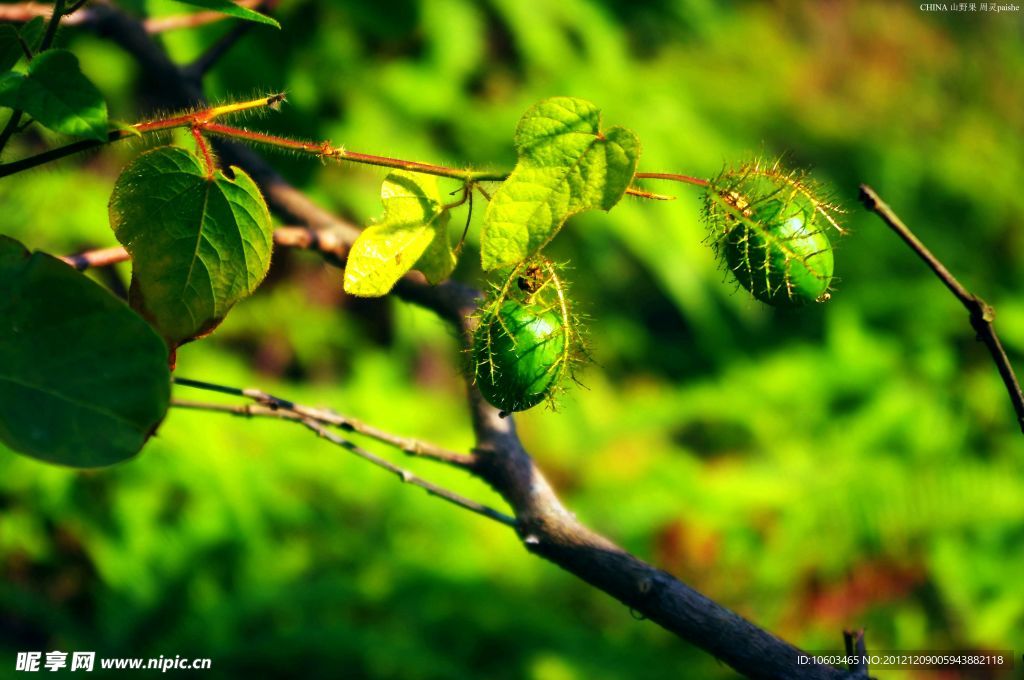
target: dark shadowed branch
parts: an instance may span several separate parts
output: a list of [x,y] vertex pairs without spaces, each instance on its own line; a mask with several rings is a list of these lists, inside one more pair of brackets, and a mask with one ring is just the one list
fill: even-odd
[[860,197],[865,206],[881,218],[927,265],[968,311],[970,324],[977,334],[977,339],[986,345],[998,370],[1015,410],[1019,426],[1024,434],[1024,396],[1011,364],[994,328],[995,309],[981,298],[967,290],[948,270],[942,263],[912,232],[892,210],[869,186],[861,184]]
[[848,657],[857,657],[859,661],[851,665],[850,669],[855,676],[866,680],[870,680],[865,639],[865,632],[863,628],[858,630],[848,630],[844,631],[844,636],[845,652]]
[[[612,596],[639,614],[708,652],[748,677],[778,680],[809,680],[863,677],[834,667],[799,663],[803,652],[698,592],[667,573],[624,551],[610,540],[586,527],[566,508],[518,438],[513,418],[501,418],[472,385],[468,385],[468,397],[476,443],[472,454],[458,454],[473,462],[465,468],[492,486],[511,507],[516,517],[511,519],[526,550],[548,560]],[[154,96],[154,106],[176,111],[204,103],[200,75],[175,65],[142,24],[105,5],[93,6],[90,26],[125,49],[139,62]],[[284,180],[258,153],[221,140],[216,144],[222,161],[245,168],[262,189],[272,209],[281,218],[306,230],[305,239],[327,230],[342,243],[352,244],[360,229],[324,210]],[[459,330],[464,345],[469,340],[479,292],[455,280],[429,287],[417,273],[403,277],[393,292],[397,297],[432,310]],[[349,450],[359,449],[331,430],[340,424],[299,412],[293,419],[330,441]],[[242,392],[257,407],[281,410],[281,404]],[[401,468],[385,468],[400,475]]]

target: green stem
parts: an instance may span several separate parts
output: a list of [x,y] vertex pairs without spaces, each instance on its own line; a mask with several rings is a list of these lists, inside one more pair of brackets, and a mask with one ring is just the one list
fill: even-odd
[[283,95],[273,94],[255,100],[218,106],[146,122],[138,123],[132,126],[133,130],[110,130],[106,140],[82,140],[29,157],[0,165],[0,178],[19,173],[75,154],[111,143],[150,133],[178,128],[197,127],[205,129],[218,117],[236,114],[263,107],[276,107],[283,99]]

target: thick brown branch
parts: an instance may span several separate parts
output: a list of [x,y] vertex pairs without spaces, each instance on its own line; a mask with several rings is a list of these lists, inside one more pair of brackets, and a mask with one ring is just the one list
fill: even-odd
[[[475,472],[495,488],[515,510],[517,527],[525,547],[623,602],[633,610],[709,652],[748,677],[784,680],[850,678],[850,672],[826,666],[798,664],[800,651],[697,592],[665,572],[648,565],[582,525],[562,504],[517,437],[512,418],[502,418],[470,385],[469,398],[477,442]],[[186,77],[150,38],[141,25],[109,9],[96,27],[136,57],[162,97],[159,105],[174,110],[199,104],[202,99],[199,83]],[[315,230],[331,227],[350,244],[358,234],[358,229],[323,210],[276,174],[261,157],[251,151],[224,142],[218,146],[222,159],[245,169],[260,185],[273,209],[288,220]],[[414,277],[405,277],[394,290],[399,297],[436,311],[466,334],[470,325],[468,314],[474,310],[478,293],[468,286],[452,281],[432,288]]]
[[912,232],[892,210],[869,186],[862,184],[860,188],[860,197],[865,206],[881,218],[927,265],[968,311],[970,324],[976,333],[977,339],[986,345],[998,370],[1015,410],[1019,426],[1024,434],[1024,396],[1012,366],[996,333],[994,326],[995,310],[981,298],[968,291]]

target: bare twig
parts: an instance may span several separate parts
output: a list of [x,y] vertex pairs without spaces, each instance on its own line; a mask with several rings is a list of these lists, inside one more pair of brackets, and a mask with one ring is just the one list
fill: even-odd
[[324,426],[312,419],[302,419],[302,424],[323,438],[386,470],[395,474],[404,482],[424,489],[429,494],[508,526],[517,527],[516,519],[489,507],[470,500],[425,480],[363,449],[349,441],[327,430]]
[[[444,463],[469,471],[478,462],[475,455],[455,452],[428,442],[392,434],[363,422],[337,413],[332,410],[316,408],[290,403],[260,392],[261,397],[252,396],[253,390],[244,390],[237,393],[249,395],[256,403],[238,405],[175,400],[173,405],[179,408],[217,412],[249,418],[253,417],[274,418],[286,420],[311,420],[349,432],[357,433],[393,447],[410,456],[428,459]],[[194,387],[201,383],[176,378],[176,383]]]
[[173,401],[173,407],[249,417],[267,417],[299,423],[316,432],[319,436],[400,477],[402,481],[425,489],[432,495],[442,498],[459,506],[510,526],[517,526],[514,518],[438,486],[363,449],[350,441],[328,431],[328,426],[363,435],[398,449],[407,454],[439,461],[470,471],[477,461],[474,455],[457,453],[429,443],[395,435],[330,410],[308,407],[274,396],[256,388],[237,388],[183,378],[174,378],[176,384],[193,388],[248,398],[256,403],[235,405],[178,400]]
[[860,188],[860,197],[866,208],[875,213],[930,267],[935,274],[968,311],[970,323],[980,341],[986,345],[1001,376],[1014,408],[1020,428],[1024,433],[1024,396],[1012,366],[996,333],[994,326],[995,310],[981,298],[966,289],[913,233],[892,210],[869,186],[862,184]]

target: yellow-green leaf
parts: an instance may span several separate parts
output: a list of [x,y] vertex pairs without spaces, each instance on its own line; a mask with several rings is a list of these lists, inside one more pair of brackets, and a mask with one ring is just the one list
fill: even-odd
[[381,192],[384,214],[378,223],[366,228],[353,245],[347,259],[344,282],[344,288],[347,293],[363,297],[377,297],[387,294],[399,279],[412,268],[422,271],[431,283],[437,283],[447,278],[455,267],[456,259],[447,233],[448,213],[444,208],[435,177],[394,170],[385,179]]

